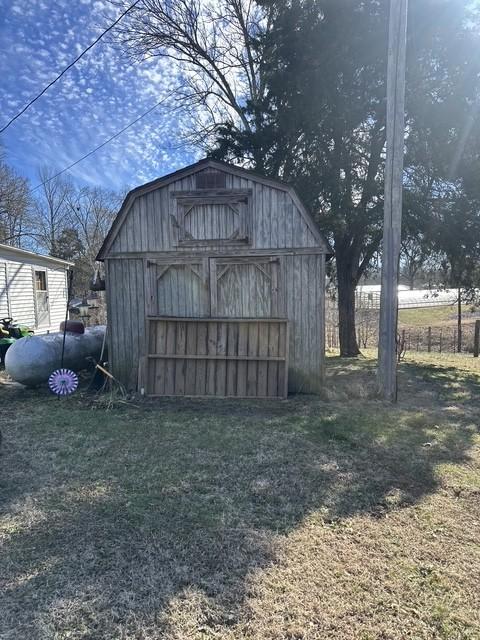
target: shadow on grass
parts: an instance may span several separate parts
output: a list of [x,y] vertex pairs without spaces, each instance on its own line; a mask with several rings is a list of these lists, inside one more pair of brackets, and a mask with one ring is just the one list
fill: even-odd
[[480,374],[475,373],[450,366],[444,366],[432,364],[403,363],[400,368],[400,372],[403,390],[403,399],[409,399],[415,396],[420,400],[426,402],[426,397],[430,397],[430,402],[439,405],[458,405],[467,412],[480,410]]
[[[309,516],[332,527],[359,513],[378,519],[393,509],[414,503],[437,489],[436,466],[443,462],[460,462],[467,457],[475,430],[464,415],[452,417],[441,409],[452,400],[448,391],[448,379],[457,380],[457,372],[427,371],[403,365],[403,374],[417,391],[420,383],[441,400],[423,409],[401,405],[393,408],[371,401],[344,403],[297,397],[285,402],[157,402],[102,413],[77,400],[64,402],[33,392],[14,391],[2,419],[5,441],[1,461],[4,477],[2,489],[5,548],[0,572],[4,597],[0,633],[2,639],[68,637],[98,639],[129,637],[167,638],[176,616],[186,616],[181,623],[185,635],[226,628],[249,616],[245,606],[251,573],[276,561],[275,534],[289,534]],[[336,362],[330,369],[333,379],[343,378],[348,389],[374,365],[351,363],[351,371],[335,374]],[[193,599],[199,606],[191,608],[183,603]],[[474,377],[464,384],[475,385]]]

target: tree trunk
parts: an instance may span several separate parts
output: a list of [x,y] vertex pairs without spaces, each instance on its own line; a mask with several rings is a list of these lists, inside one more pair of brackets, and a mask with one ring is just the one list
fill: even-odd
[[457,311],[457,325],[458,329],[457,338],[457,349],[458,353],[462,353],[462,307],[461,288],[458,288]]
[[349,273],[348,265],[344,265],[337,254],[338,301],[339,325],[340,357],[355,357],[360,354],[356,334],[355,311],[355,297],[356,281]]

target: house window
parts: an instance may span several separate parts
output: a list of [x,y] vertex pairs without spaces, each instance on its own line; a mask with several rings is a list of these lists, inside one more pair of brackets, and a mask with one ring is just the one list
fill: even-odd
[[251,194],[250,190],[223,190],[211,195],[206,195],[200,191],[190,192],[178,192],[174,194],[176,198],[176,215],[174,221],[178,231],[179,244],[189,244],[248,243],[250,235],[250,216]]
[[36,290],[39,291],[47,291],[46,271],[35,271],[35,280]]

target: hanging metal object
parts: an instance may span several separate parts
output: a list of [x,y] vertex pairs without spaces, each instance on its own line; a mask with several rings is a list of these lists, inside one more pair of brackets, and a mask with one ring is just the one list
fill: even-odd
[[90,281],[90,291],[105,291],[106,286],[105,285],[105,278],[101,277],[100,269],[96,268],[94,272],[92,279]]

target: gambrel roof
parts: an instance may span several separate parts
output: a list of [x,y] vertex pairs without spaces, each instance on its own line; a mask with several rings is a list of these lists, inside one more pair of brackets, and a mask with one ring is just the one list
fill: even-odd
[[223,162],[207,158],[131,190],[127,195],[107,235],[97,256],[97,260],[104,261],[131,208],[136,199],[180,179],[204,170],[208,168],[215,169],[260,183],[288,193],[297,207],[307,226],[318,243],[318,247],[322,249],[328,254],[332,252],[327,242],[319,230],[314,220],[299,198],[293,187],[283,182],[266,177],[253,171]]

